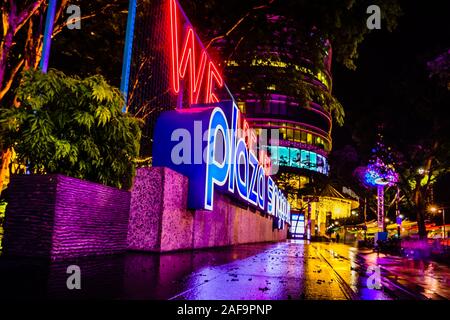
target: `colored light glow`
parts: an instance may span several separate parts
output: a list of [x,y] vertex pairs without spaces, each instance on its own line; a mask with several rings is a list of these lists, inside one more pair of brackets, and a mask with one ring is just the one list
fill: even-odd
[[266,147],[271,154],[271,162],[276,165],[297,168],[305,169],[317,172],[328,175],[328,164],[327,159],[323,156],[314,152],[306,150],[296,148],[288,147],[270,147]]
[[[171,66],[172,82],[171,86],[175,94],[180,94],[181,83],[187,76],[186,72],[189,72],[188,82],[189,92],[189,100],[190,104],[219,102],[218,98],[214,92],[216,88],[222,88],[224,85],[223,79],[215,64],[211,60],[203,46],[196,36],[192,26],[188,25],[182,33],[180,33],[178,22],[178,3],[174,0],[170,0],[170,19],[171,37],[170,41],[171,45]],[[179,52],[180,45],[179,38],[184,33],[184,38],[182,42],[181,58]],[[200,56],[196,52],[197,47],[201,49]],[[206,85],[204,82],[205,71],[207,74]],[[197,68],[198,59],[200,61]]]

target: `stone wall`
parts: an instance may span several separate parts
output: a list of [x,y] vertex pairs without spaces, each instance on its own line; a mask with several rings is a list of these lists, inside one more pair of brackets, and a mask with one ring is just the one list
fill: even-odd
[[271,217],[263,216],[260,212],[237,206],[233,200],[222,194],[216,194],[213,211],[187,210],[188,178],[169,169],[156,167],[138,169],[132,192],[123,191],[102,185],[60,175],[41,175],[13,176],[8,191],[8,203],[5,222],[4,255],[51,258],[56,259],[120,253],[130,250],[160,252],[216,247],[255,242],[278,241],[286,239],[287,227],[282,230],[273,229],[273,221]]
[[233,245],[247,243],[285,240],[287,235],[287,226],[281,230],[273,229],[273,221],[271,217],[263,216],[260,212],[237,206],[230,198],[221,194],[215,194],[214,211],[192,210],[187,210],[188,179],[170,169],[161,167],[138,169],[131,196],[130,219],[128,234],[128,248],[132,250],[162,252]]
[[106,186],[61,175],[17,175],[12,177],[8,192],[8,204],[6,214],[4,242],[4,254],[21,256],[44,257],[52,259],[117,253],[126,251],[126,239],[130,198],[130,193]]

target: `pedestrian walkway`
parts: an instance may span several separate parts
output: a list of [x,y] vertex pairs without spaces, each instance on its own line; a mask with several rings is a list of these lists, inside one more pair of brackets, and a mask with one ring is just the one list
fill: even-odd
[[345,291],[341,289],[341,285],[331,267],[318,254],[317,250],[303,241],[293,241],[274,244],[263,244],[246,246],[254,249],[256,254],[244,259],[238,260],[219,266],[203,268],[192,275],[191,282],[187,286],[186,290],[176,295],[171,299],[214,299],[235,300],[247,299],[270,300],[309,299],[348,299],[349,297]]
[[383,254],[377,255],[376,253],[370,252],[371,253],[361,254],[367,265],[379,265],[383,272],[384,277],[393,281],[407,291],[411,292],[423,299],[432,299],[436,300],[443,299],[450,299],[450,268],[446,265],[432,261],[421,259],[415,259],[396,256],[392,256]]
[[[388,257],[359,249],[340,243],[307,243],[303,239],[276,243],[249,244],[224,248],[174,253],[156,254],[129,253],[119,256],[90,258],[48,263],[36,260],[0,258],[0,298],[112,299],[215,300],[299,300],[303,299],[328,300],[362,299],[367,300],[442,298],[449,298],[449,268],[434,263],[419,265],[394,257]],[[67,266],[77,264],[81,270],[82,290],[67,290]],[[381,265],[381,290],[368,288],[367,267]]]

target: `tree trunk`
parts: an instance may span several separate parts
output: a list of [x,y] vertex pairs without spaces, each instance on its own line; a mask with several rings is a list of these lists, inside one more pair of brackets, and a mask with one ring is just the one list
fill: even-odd
[[3,88],[3,86],[7,64],[8,57],[13,43],[13,32],[12,30],[8,30],[7,34],[6,34],[4,39],[4,43],[1,49],[0,64],[0,88]]
[[420,177],[416,179],[416,186],[414,192],[414,202],[415,206],[416,216],[418,227],[419,237],[422,239],[426,238],[427,234],[425,222],[425,212],[426,208],[425,203],[425,198],[423,194],[424,190],[421,186],[420,184],[421,180]]

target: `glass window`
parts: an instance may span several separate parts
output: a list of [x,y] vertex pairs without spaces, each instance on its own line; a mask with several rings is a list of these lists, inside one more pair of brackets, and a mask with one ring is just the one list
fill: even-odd
[[329,171],[329,166],[326,158],[324,158],[324,171],[323,173],[327,175],[328,175]]
[[324,169],[324,157],[320,155],[317,155],[317,170],[319,173],[323,173]]
[[300,168],[301,166],[301,153],[299,149],[293,148],[289,148],[290,152],[290,166],[293,167]]
[[284,128],[280,128],[280,139],[286,139],[286,129]]
[[267,147],[267,149],[270,155],[272,165],[279,165],[278,162],[278,149],[279,148],[270,146],[271,147]]
[[284,147],[279,147],[278,150],[279,165],[282,166],[288,166],[289,164],[289,152],[288,148]]
[[317,154],[313,152],[310,152],[310,169],[314,171],[317,171]]
[[312,138],[313,138],[311,134],[309,133],[307,133],[307,143],[309,144],[313,144]]
[[287,140],[291,140],[292,142],[293,138],[293,130],[291,129],[287,129]]
[[317,146],[323,144],[322,138],[320,137],[316,137],[316,144]]
[[309,152],[305,150],[301,150],[301,168],[309,168]]
[[307,133],[303,131],[301,133],[301,141],[302,143],[306,143],[307,141]]

